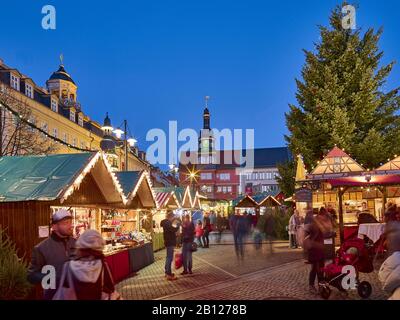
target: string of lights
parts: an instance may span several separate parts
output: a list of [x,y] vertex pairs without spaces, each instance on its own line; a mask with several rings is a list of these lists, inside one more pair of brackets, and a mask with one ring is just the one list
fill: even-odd
[[47,137],[58,143],[62,144],[67,147],[76,150],[83,152],[97,152],[97,150],[94,150],[87,148],[86,149],[77,147],[60,139],[49,134],[48,132],[41,128],[37,126],[31,121],[28,119],[26,119],[20,114],[5,103],[4,102],[0,102],[0,108],[3,107],[11,114],[12,114],[30,127],[38,131]]

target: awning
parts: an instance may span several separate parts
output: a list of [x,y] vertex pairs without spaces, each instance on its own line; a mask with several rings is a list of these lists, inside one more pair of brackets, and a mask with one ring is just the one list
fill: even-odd
[[142,206],[146,208],[155,208],[159,206],[156,200],[156,196],[153,190],[149,174],[146,171],[142,170],[140,171],[128,171],[114,172],[121,185],[125,196],[128,200],[128,204],[132,204],[135,199],[139,199]]
[[112,172],[110,167],[103,153],[99,152],[95,153],[60,154],[56,155],[0,157],[0,201],[5,202],[28,201],[48,201],[59,200],[61,203],[68,199],[80,186],[86,175],[90,173],[105,198],[107,202],[113,203],[120,202],[126,203],[126,199],[122,193],[122,189],[118,181]]
[[374,186],[396,185],[400,185],[400,175],[371,175],[370,178],[367,176],[348,177],[344,178],[331,179],[327,181],[334,187],[346,186],[353,187],[365,186],[365,187],[373,185]]

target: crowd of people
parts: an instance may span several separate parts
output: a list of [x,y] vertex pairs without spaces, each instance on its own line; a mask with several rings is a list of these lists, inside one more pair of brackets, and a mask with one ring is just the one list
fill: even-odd
[[[49,238],[48,238],[33,248],[32,259],[28,269],[28,280],[33,284],[42,284],[42,282],[48,282],[50,288],[44,290],[44,300],[116,300],[121,299],[120,295],[116,292],[114,282],[103,253],[105,243],[100,233],[94,230],[85,230],[76,241],[73,237],[72,217],[69,211],[62,209],[54,214],[51,221],[52,227],[52,232]],[[50,278],[53,274],[56,279],[45,279],[48,275],[42,272],[44,266],[50,266],[54,267],[54,273],[50,273]]]
[[[44,290],[44,299],[62,300],[67,299],[88,300],[111,299],[121,299],[120,295],[116,292],[113,278],[103,255],[104,241],[100,233],[94,230],[85,230],[76,241],[73,237],[72,216],[67,210],[61,209],[54,214],[52,220],[52,231],[50,237],[34,247],[28,271],[28,278],[31,283],[37,284],[42,282],[46,275],[42,273],[43,266],[50,265],[55,268],[55,285]],[[245,240],[250,234],[254,235],[255,248],[260,250],[263,237],[267,239],[271,253],[273,252],[274,228],[274,220],[272,214],[260,215],[256,221],[253,215],[247,212],[234,214],[228,220],[214,213],[205,213],[202,219],[193,221],[190,214],[177,218],[171,210],[161,223],[166,251],[165,276],[168,281],[176,280],[177,276],[172,271],[175,250],[180,244],[183,269],[181,276],[193,274],[193,253],[198,247],[209,248],[209,234],[215,229],[218,240],[225,229],[230,229],[233,236],[235,253],[239,261],[244,259],[245,251]],[[303,248],[307,262],[311,265],[308,280],[310,293],[318,293],[315,284],[323,280],[323,269],[326,259],[324,245],[325,239],[334,237],[337,229],[337,216],[335,210],[330,206],[321,208],[317,211],[309,209],[302,215],[296,209],[290,218],[288,228],[290,248]],[[379,279],[382,283],[384,290],[391,294],[391,299],[400,299],[400,208],[393,204],[389,204],[385,212],[385,231],[380,240],[385,250],[386,258],[379,270]]]

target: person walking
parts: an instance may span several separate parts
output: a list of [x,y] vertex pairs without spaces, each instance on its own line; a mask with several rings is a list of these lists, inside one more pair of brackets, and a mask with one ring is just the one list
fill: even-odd
[[178,278],[172,273],[171,266],[173,259],[174,253],[174,249],[177,243],[176,234],[180,227],[179,223],[173,227],[174,215],[172,211],[168,211],[164,220],[162,220],[160,224],[163,229],[164,242],[166,249],[165,274],[168,281],[176,280]]
[[194,240],[195,233],[195,229],[194,225],[190,219],[190,215],[186,215],[183,219],[182,230],[182,255],[184,271],[180,275],[192,274],[192,267],[193,263],[192,254],[192,247]]
[[265,225],[265,234],[269,249],[270,254],[272,254],[274,252],[273,245],[273,241],[275,237],[275,223],[274,218],[272,213],[268,213],[266,214]]
[[202,237],[204,233],[202,224],[201,220],[198,220],[195,228],[195,232],[196,240],[197,240],[200,247],[203,247],[202,241]]
[[235,252],[238,259],[241,258],[243,261],[244,257],[244,240],[248,232],[248,223],[247,214],[246,216],[240,215],[239,217],[238,215],[234,228],[235,232],[234,233],[235,238],[236,236],[235,245]]
[[216,222],[216,227],[218,232],[218,236],[217,241],[219,243],[221,242],[222,234],[225,228],[223,217],[218,213],[217,215]]
[[289,220],[289,246],[292,250],[293,249],[298,247],[297,237],[297,234],[300,224],[299,212],[296,208],[293,213]]
[[305,231],[304,248],[306,251],[308,261],[311,265],[311,269],[309,275],[309,291],[314,294],[316,294],[317,290],[315,287],[315,280],[317,276],[318,282],[322,280],[323,275],[322,273],[322,269],[324,266],[324,232],[321,228],[321,224],[319,220],[321,220],[321,216],[318,216],[313,219],[313,221],[305,226]]
[[383,263],[379,271],[378,277],[383,286],[383,290],[390,294],[389,300],[400,300],[400,222],[395,220],[390,227],[390,231],[387,235],[387,242],[390,254],[390,255]]
[[60,284],[65,288],[69,288],[69,296],[63,296],[58,290],[53,299],[56,300],[64,299],[69,300],[121,300],[120,295],[116,292],[114,282],[111,273],[103,255],[103,251],[105,243],[100,233],[95,230],[88,229],[81,234],[76,243],[77,250],[75,259],[66,262],[64,266]]
[[203,238],[202,236],[203,242],[203,247],[205,248],[209,248],[209,235],[211,231],[211,224],[210,220],[209,215],[208,213],[205,213],[205,215],[203,219]]
[[46,300],[51,300],[56,292],[61,276],[64,263],[70,259],[74,254],[75,240],[72,236],[73,236],[72,216],[70,212],[64,209],[61,209],[54,213],[51,223],[52,231],[50,237],[37,245],[33,248],[31,261],[28,270],[28,281],[34,284],[40,284],[46,275],[42,273],[42,268],[47,265],[55,267],[56,285],[56,289],[45,289],[43,293],[43,298]]

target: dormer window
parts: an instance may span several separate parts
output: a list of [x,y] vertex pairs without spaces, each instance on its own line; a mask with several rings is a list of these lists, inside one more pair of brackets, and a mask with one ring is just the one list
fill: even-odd
[[70,120],[74,122],[76,121],[75,115],[75,111],[71,109],[70,112]]
[[78,120],[78,124],[83,127],[83,118],[82,114],[79,114]]
[[25,83],[25,95],[32,99],[33,99],[34,95],[33,88],[33,86],[27,83]]
[[51,110],[55,112],[58,112],[58,104],[56,99],[51,99]]
[[12,88],[19,91],[20,89],[20,79],[19,77],[14,75],[15,74],[11,74],[11,76],[10,83]]

